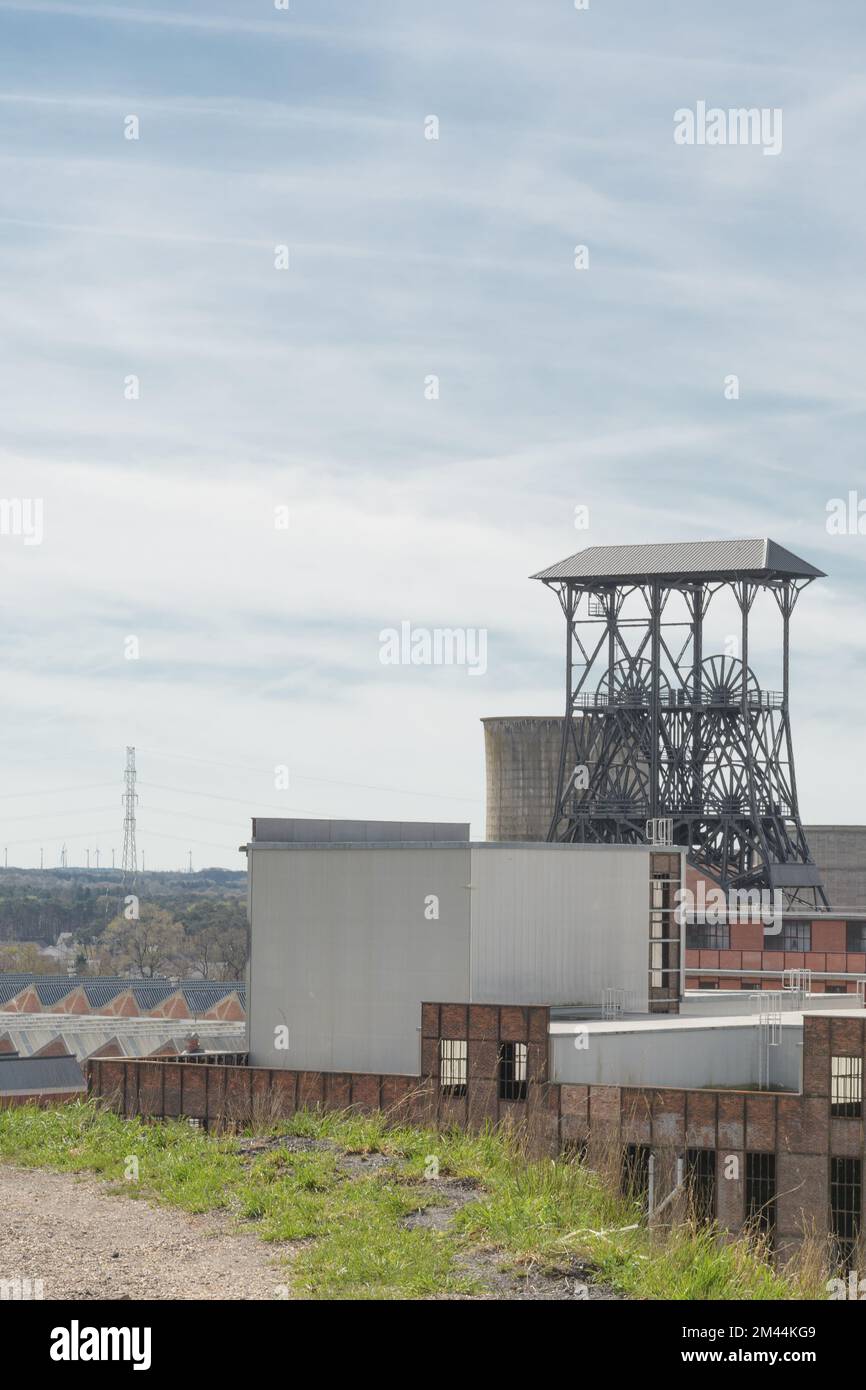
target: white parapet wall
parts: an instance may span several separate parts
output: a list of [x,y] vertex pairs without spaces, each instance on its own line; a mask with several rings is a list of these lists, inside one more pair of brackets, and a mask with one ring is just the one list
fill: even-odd
[[555,1082],[634,1087],[717,1088],[745,1089],[757,1087],[798,1091],[801,1087],[803,1025],[801,1012],[781,1015],[778,1046],[769,1047],[769,1075],[761,1061],[761,1032],[755,1015],[698,1018],[670,1016],[633,1020],[574,1022],[557,1022],[550,1024],[552,1078]]
[[[679,1017],[711,1017],[744,1014],[757,1011],[758,1003],[754,996],[754,990],[721,990],[687,991],[680,1002]],[[774,980],[768,992],[773,994],[782,1012],[837,1012],[841,1008],[859,1008],[859,998],[856,994],[840,995],[825,993],[803,995],[795,991],[781,991]]]

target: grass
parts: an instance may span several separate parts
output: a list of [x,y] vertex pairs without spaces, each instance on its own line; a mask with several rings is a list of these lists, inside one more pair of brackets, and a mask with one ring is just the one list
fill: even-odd
[[[594,1278],[631,1297],[657,1299],[782,1299],[827,1297],[819,1261],[782,1272],[774,1269],[761,1246],[745,1239],[724,1242],[711,1231],[682,1225],[661,1231],[649,1231],[635,1205],[619,1195],[603,1174],[571,1159],[528,1161],[514,1134],[441,1132],[388,1122],[388,1116],[303,1112],[270,1127],[272,1133],[329,1142],[332,1146],[297,1152],[279,1148],[248,1154],[238,1152],[235,1138],[211,1136],[180,1121],[125,1120],[90,1101],[44,1109],[26,1106],[0,1110],[0,1160],[70,1172],[92,1171],[116,1183],[118,1192],[162,1202],[189,1212],[223,1211],[254,1226],[262,1240],[300,1242],[285,1271],[293,1297],[323,1299],[411,1299],[481,1292],[480,1282],[468,1272],[466,1256],[491,1249],[518,1273],[529,1264],[554,1269],[590,1264]],[[440,1178],[474,1179],[478,1193],[457,1210],[445,1229],[406,1226],[405,1218],[443,1200],[426,1176],[435,1158]],[[351,1160],[359,1155],[383,1155],[385,1161],[369,1168]]]

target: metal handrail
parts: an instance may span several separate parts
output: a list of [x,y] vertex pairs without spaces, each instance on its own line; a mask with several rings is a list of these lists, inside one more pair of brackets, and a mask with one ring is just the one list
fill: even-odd
[[[755,969],[744,967],[713,967],[683,964],[683,973],[691,978],[707,976],[732,977],[750,979],[765,978],[783,978],[785,972],[784,968],[774,969]],[[810,973],[813,980],[842,980],[866,983],[866,976],[861,972],[843,970],[823,971],[812,969]],[[686,947],[685,950],[714,949],[719,948],[692,948]]]
[[[666,708],[701,709],[721,708],[735,710],[743,705],[741,692],[698,692],[697,696],[685,687],[660,691],[660,704]],[[651,705],[651,692],[644,690],[628,690],[612,694],[598,691],[578,694],[573,699],[574,707],[584,709],[631,708],[648,709]],[[778,709],[783,708],[783,693],[778,691],[748,690],[745,695],[747,708]]]

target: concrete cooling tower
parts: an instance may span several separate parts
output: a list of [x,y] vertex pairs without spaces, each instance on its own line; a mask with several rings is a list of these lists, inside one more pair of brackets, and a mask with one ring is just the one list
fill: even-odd
[[510,716],[484,718],[486,777],[486,839],[491,840],[525,841],[546,839],[556,801],[557,783],[563,724],[563,716]]
[[[484,718],[486,778],[486,836],[487,840],[546,841],[557,802],[557,786],[564,716],[507,716]],[[595,763],[601,738],[600,730],[584,717],[574,721],[577,744],[588,764]]]

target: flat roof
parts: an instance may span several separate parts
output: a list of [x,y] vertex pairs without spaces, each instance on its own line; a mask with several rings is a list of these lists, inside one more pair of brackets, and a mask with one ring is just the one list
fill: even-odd
[[374,850],[391,849],[410,850],[414,849],[511,850],[570,852],[591,851],[595,852],[640,854],[655,853],[683,855],[686,851],[684,847],[647,844],[601,844],[536,841],[503,841],[437,840],[328,841],[260,840],[254,839],[238,848],[242,850],[252,849],[307,850]]
[[[662,1031],[696,1031],[710,1029],[732,1029],[757,1026],[759,1020],[758,1011],[739,1015],[658,1015],[608,1020],[593,1019],[550,1022],[549,1031],[551,1036],[569,1036],[578,1032],[598,1034],[648,1033]],[[861,1008],[839,1008],[816,1011],[813,1016],[823,1018],[840,1016],[864,1019],[866,1012]],[[810,1015],[809,1009],[798,1011],[782,1011],[779,1016],[782,1026],[802,1028],[804,1016]]]

